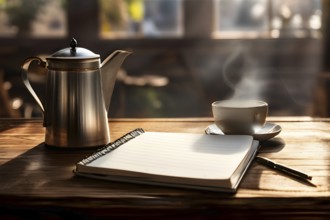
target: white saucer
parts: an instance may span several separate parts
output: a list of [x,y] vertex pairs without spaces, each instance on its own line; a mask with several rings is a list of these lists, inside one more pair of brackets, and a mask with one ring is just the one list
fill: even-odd
[[[263,141],[274,137],[280,133],[282,129],[281,126],[278,125],[273,123],[266,122],[263,128],[262,128],[256,133],[252,135],[255,140]],[[214,135],[221,135],[225,134],[214,124],[210,124],[205,130],[206,135],[207,134]]]

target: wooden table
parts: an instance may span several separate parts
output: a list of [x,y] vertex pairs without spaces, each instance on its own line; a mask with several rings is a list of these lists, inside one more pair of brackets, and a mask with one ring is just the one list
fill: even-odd
[[[67,149],[56,149],[43,146],[44,130],[41,120],[13,119],[0,119],[0,219],[16,216],[28,216],[32,218],[64,217],[79,219],[85,219],[91,217],[127,216],[176,219],[189,218],[193,219],[223,217],[251,217],[258,216],[277,219],[282,217],[286,219],[295,216],[312,219],[330,217],[330,120],[326,119],[298,118],[269,118],[283,128],[282,132],[275,138],[262,143],[260,155],[301,170],[313,176],[313,182],[317,187],[312,186],[304,182],[292,178],[253,162],[243,180],[236,194],[219,193],[154,186],[148,186],[125,183],[118,183],[73,176],[72,172],[76,162],[96,149],[71,150]],[[169,131],[199,133],[203,133],[206,126],[213,122],[211,118],[195,118],[191,119],[118,119],[109,121],[112,141],[128,132],[140,126],[147,131]]]

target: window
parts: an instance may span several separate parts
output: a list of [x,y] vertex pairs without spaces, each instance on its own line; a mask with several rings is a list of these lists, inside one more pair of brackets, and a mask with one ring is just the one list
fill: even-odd
[[287,1],[281,0],[272,0],[271,23],[271,36],[275,38],[282,36],[303,37],[311,36],[314,37],[320,37],[321,21],[322,12],[321,9],[321,0],[307,0],[309,1],[294,0]]
[[321,11],[321,0],[308,0],[304,1],[298,0],[214,0],[215,7],[215,26],[213,34],[214,38],[255,38],[264,37],[268,38],[289,37],[320,37],[321,21],[322,12]]
[[221,37],[232,38],[244,36],[257,37],[264,36],[268,34],[269,27],[268,16],[268,0],[215,0],[215,30],[214,37]]
[[16,36],[49,37],[65,37],[67,33],[67,20],[66,16],[65,5],[66,1],[52,0],[32,0],[34,1],[18,0],[11,1],[7,0],[0,0],[0,36],[4,36],[11,37]]
[[183,35],[182,24],[182,17],[183,12],[182,3],[183,0],[100,0],[101,12],[100,10],[101,36],[104,38],[127,37],[179,37]]

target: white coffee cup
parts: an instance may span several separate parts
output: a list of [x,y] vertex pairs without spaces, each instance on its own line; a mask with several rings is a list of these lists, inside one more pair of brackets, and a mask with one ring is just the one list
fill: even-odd
[[222,101],[216,101],[212,103],[212,110],[215,123],[219,129],[221,129],[224,134],[245,134],[250,135],[255,133],[263,127],[266,121],[267,116],[268,112],[268,105],[266,102],[258,100],[226,100]]

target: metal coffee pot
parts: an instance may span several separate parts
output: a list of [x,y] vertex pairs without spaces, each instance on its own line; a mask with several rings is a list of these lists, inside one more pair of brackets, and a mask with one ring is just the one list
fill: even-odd
[[[69,47],[61,50],[47,57],[45,61],[38,57],[30,57],[25,60],[22,66],[22,77],[25,85],[38,104],[42,111],[44,116],[44,122],[43,124],[46,129],[45,138],[45,144],[52,146],[77,148],[102,146],[110,142],[110,136],[107,113],[109,107],[117,73],[122,63],[130,52],[117,50],[112,53],[101,63],[100,56],[84,48],[77,47],[77,41],[73,38]],[[38,61],[40,66],[47,69],[46,96],[43,104],[33,89],[28,79],[28,70],[32,61]]]

